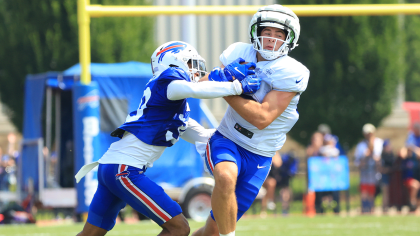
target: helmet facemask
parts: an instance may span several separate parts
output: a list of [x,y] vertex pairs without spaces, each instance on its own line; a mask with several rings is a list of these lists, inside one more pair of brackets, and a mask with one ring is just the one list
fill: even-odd
[[195,58],[188,60],[187,64],[190,69],[189,70],[189,74],[192,82],[198,82],[201,78],[205,76],[206,72],[205,60],[202,58]]
[[[293,48],[294,32],[289,28],[283,25],[277,23],[271,22],[261,22],[253,25],[251,33],[252,37],[252,42],[254,49],[258,51],[263,58],[267,60],[273,60],[278,58],[281,56],[287,55],[289,51]],[[272,27],[280,29],[284,31],[286,35],[286,39],[284,40],[275,37],[263,36],[259,35],[265,27]],[[264,49],[265,44],[263,46],[264,39],[271,39],[276,41],[272,50]],[[283,43],[279,48],[280,49],[275,50],[278,44],[280,44]]]

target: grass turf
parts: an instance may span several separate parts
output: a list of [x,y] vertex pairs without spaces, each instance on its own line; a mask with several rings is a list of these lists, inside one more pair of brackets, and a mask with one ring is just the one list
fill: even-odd
[[[309,218],[302,216],[276,217],[268,217],[264,219],[249,217],[240,220],[237,226],[236,235],[241,236],[267,235],[296,236],[338,235],[373,236],[420,236],[420,218],[412,215],[404,216],[380,216],[382,217],[372,216],[340,217],[332,215],[330,216],[318,216],[314,218]],[[31,225],[24,225],[0,226],[0,236],[75,236],[82,228],[84,224],[68,224],[66,225],[41,226]],[[121,223],[116,225],[113,230],[108,233],[107,236],[142,235],[157,235],[160,231],[160,227],[154,223],[147,221],[143,221],[133,224],[127,224]],[[202,226],[205,223],[193,222],[189,222],[192,232]]]

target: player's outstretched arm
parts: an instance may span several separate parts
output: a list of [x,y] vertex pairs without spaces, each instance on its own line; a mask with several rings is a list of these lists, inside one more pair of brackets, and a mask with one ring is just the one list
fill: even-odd
[[253,100],[246,99],[239,96],[230,96],[224,98],[229,105],[243,118],[250,123],[256,127],[261,130],[265,128],[269,125],[279,116],[284,112],[293,98],[297,93],[295,92],[287,92],[272,90],[265,97],[261,104]]
[[167,91],[167,98],[170,100],[179,100],[192,97],[190,98],[208,99],[221,97],[235,95],[239,95],[243,92],[242,88],[242,84],[238,81],[230,83],[223,83],[211,81],[208,81],[196,83],[188,82],[184,80],[176,80],[171,82],[168,86]]
[[191,97],[192,98],[207,99],[234,95],[249,94],[253,94],[259,89],[260,85],[261,79],[254,75],[250,75],[241,80],[235,80],[231,83],[224,83],[212,81],[203,82],[197,83],[193,83],[182,80],[177,80],[172,82],[168,85],[167,94],[167,98],[170,100],[178,100],[187,98]]

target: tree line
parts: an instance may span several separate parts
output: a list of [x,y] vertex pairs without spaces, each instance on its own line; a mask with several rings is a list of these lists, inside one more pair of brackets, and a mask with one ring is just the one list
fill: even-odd
[[[48,71],[62,71],[79,62],[77,11],[77,0],[45,0],[41,1],[23,0],[0,0],[0,101],[10,109],[9,116],[13,124],[21,131],[23,127],[24,85],[26,75],[40,73]],[[111,18],[91,18],[91,62],[99,62],[108,63],[130,61],[139,61],[148,62],[156,46],[154,42],[154,17],[116,17]],[[153,1],[137,0],[90,0],[91,4],[116,5],[151,5]]]

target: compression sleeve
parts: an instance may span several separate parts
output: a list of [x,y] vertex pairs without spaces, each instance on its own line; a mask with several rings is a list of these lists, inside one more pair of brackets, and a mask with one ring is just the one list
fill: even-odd
[[227,82],[204,81],[198,83],[188,82],[184,80],[174,80],[168,85],[167,92],[167,98],[170,100],[178,100],[188,98],[190,97],[193,98],[205,99],[221,97],[233,95],[238,95],[242,94],[242,87],[240,82],[236,80],[231,83]]
[[207,143],[210,138],[212,135],[216,130],[217,129],[206,129],[202,126],[196,121],[190,118],[189,118],[188,122],[188,126],[186,130],[180,137],[186,141],[190,143],[195,144],[195,142],[198,142]]

